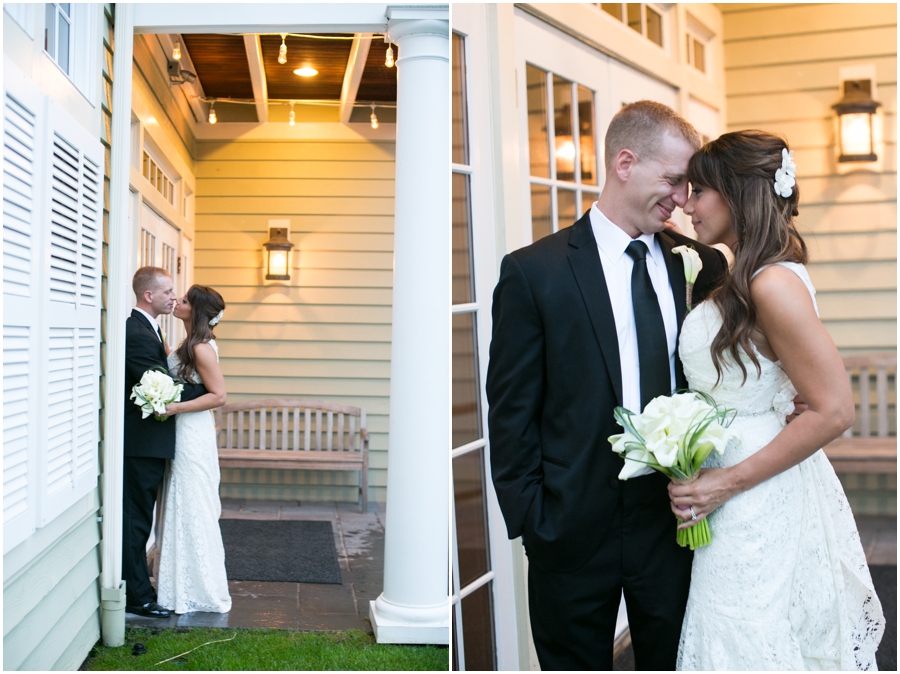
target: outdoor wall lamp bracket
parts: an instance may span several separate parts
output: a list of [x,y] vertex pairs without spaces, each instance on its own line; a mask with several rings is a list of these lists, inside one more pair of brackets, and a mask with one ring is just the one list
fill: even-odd
[[266,275],[265,280],[289,281],[291,267],[290,263],[291,255],[291,250],[294,246],[288,238],[288,229],[281,227],[269,227],[269,240],[263,243]]
[[838,120],[839,163],[864,162],[876,162],[878,158],[875,148],[876,144],[875,119],[877,108],[882,104],[872,99],[871,91],[872,83],[870,79],[843,80],[843,98],[837,103],[831,106],[836,112]]

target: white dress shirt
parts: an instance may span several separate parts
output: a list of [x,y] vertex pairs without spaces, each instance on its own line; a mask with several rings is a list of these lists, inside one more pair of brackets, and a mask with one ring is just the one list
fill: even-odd
[[161,329],[157,320],[145,311],[139,308],[140,307],[135,307],[135,309],[144,315],[150,322],[155,332],[158,339],[162,342],[162,340],[160,339]]
[[[634,261],[625,251],[633,239],[604,215],[595,202],[590,211],[591,226],[597,244],[612,307],[616,328],[622,378],[622,403],[625,408],[637,413],[641,411],[640,374],[637,337],[633,312],[631,279]],[[675,352],[677,336],[677,317],[673,294],[661,248],[653,235],[643,234],[637,238],[648,246],[647,270],[659,302],[666,333],[669,357],[671,389],[675,388]],[[654,471],[649,467],[638,474],[648,474]]]

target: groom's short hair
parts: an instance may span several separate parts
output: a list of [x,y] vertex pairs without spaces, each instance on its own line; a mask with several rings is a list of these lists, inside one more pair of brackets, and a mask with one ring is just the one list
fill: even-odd
[[172,277],[166,269],[152,266],[146,266],[138,269],[134,275],[132,284],[133,290],[137,299],[141,300],[144,292],[148,290],[154,291],[158,288],[160,277]]
[[631,149],[640,158],[655,157],[659,150],[665,132],[684,138],[696,151],[702,146],[700,136],[694,127],[671,108],[655,101],[643,100],[624,105],[611,120],[605,138],[605,165],[607,176],[612,173],[616,156],[623,149]]

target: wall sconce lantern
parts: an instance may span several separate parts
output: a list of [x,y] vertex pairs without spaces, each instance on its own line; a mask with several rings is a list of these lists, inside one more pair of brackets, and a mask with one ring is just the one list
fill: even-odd
[[871,92],[871,79],[858,79],[843,81],[843,98],[832,107],[838,115],[839,153],[838,162],[876,162],[878,157],[875,151],[875,120],[876,110],[882,104],[872,99]]
[[266,274],[264,279],[271,280],[290,281],[290,267],[291,250],[294,246],[287,237],[288,232],[287,228],[269,228],[269,240],[263,244],[264,250]]

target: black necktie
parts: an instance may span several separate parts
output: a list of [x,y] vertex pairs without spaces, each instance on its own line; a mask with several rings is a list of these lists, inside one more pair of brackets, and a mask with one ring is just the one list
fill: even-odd
[[632,302],[637,336],[640,377],[641,411],[651,399],[660,395],[671,394],[670,362],[666,333],[659,303],[647,270],[646,257],[648,250],[644,242],[635,240],[629,244],[626,251],[634,261],[632,276]]
[[159,325],[157,325],[157,333],[159,337],[160,341],[160,342],[164,344],[164,340],[163,338],[161,329]]

